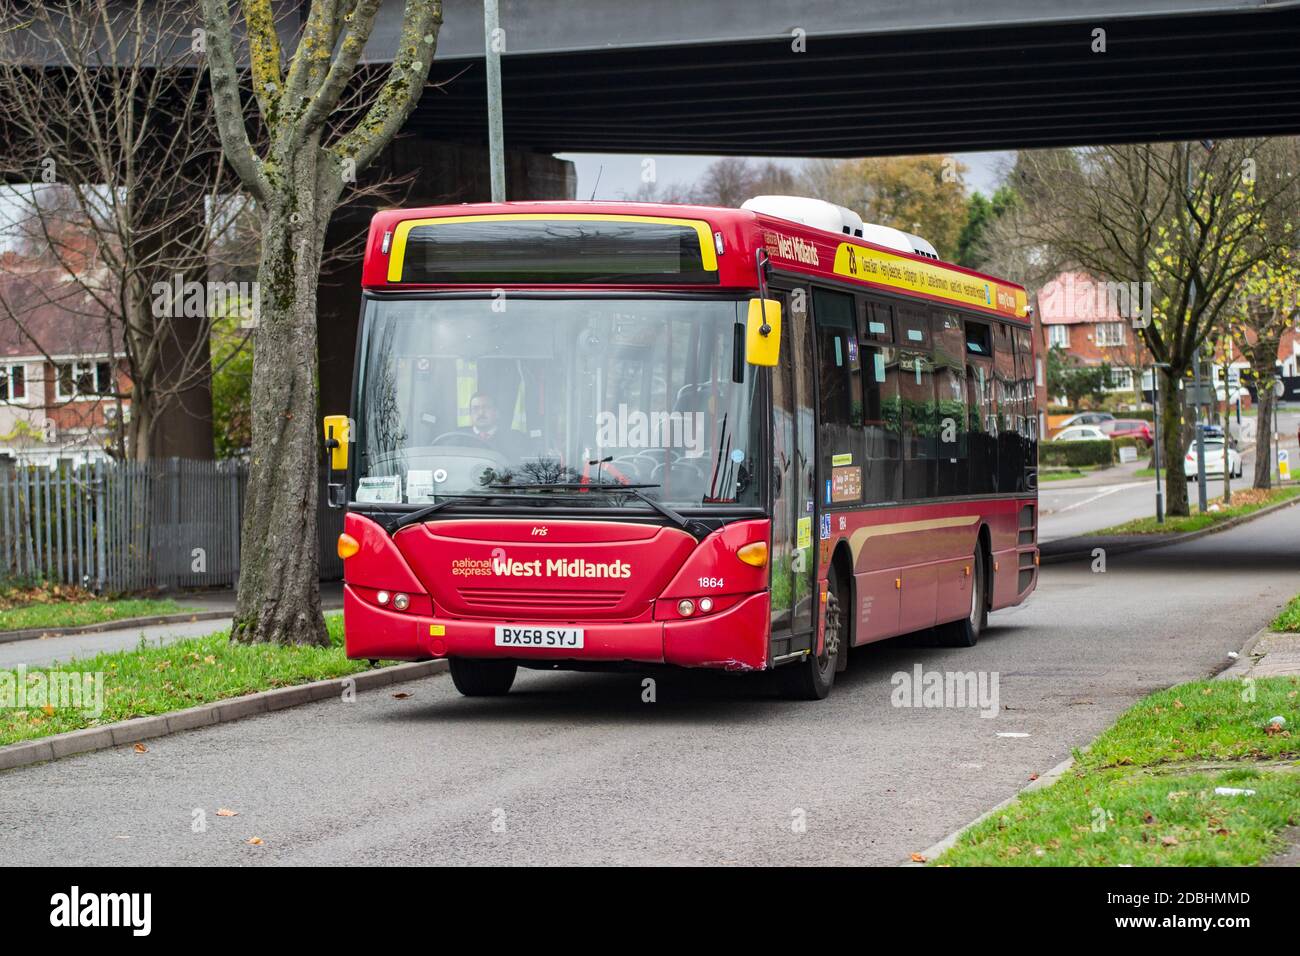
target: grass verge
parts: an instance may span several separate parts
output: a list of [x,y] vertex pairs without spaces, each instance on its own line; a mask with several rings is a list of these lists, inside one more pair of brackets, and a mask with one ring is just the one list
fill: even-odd
[[[0,671],[0,746],[137,717],[161,714],[254,692],[339,677],[367,669],[367,662],[348,660],[344,655],[342,614],[325,615],[332,645],[325,647],[231,644],[228,630],[202,637],[180,640],[164,646],[142,644],[134,649],[100,654],[94,657],[46,668],[28,668],[25,673],[29,702],[39,705],[17,708],[16,671]],[[81,682],[84,675],[102,674],[102,714],[86,714],[95,707],[51,707],[33,694],[34,688],[51,686],[50,675],[69,674]],[[93,697],[94,678],[82,685],[88,694],[85,704]]]
[[1296,595],[1270,625],[1271,630],[1279,632],[1300,632],[1300,595]]
[[[1075,752],[1075,765],[1053,785],[1025,794],[1000,813],[969,829],[938,862],[943,865],[1154,866],[1252,865],[1285,848],[1279,831],[1300,821],[1300,740],[1290,734],[1300,720],[1300,678],[1278,677],[1236,681],[1197,681],[1152,694],[1128,710],[1085,752]],[[1216,793],[1220,787],[1254,791],[1253,795]],[[1270,719],[1283,715],[1286,727],[1270,730]]]
[[1057,472],[1046,472],[1041,470],[1038,477],[1039,483],[1074,479],[1082,477],[1086,474],[1083,470],[1070,469]]
[[[1189,516],[1167,516],[1163,524],[1157,523],[1154,517],[1138,519],[1087,533],[1091,536],[1176,534],[1200,530],[1234,518],[1250,514],[1263,508],[1300,495],[1300,484],[1267,490],[1244,489],[1233,493],[1233,505],[1211,512],[1196,512]],[[1211,504],[1220,503],[1221,499],[1212,499]]]
[[162,599],[94,599],[72,603],[39,603],[22,605],[0,611],[0,633],[39,628],[53,629],[107,623],[134,618],[183,613],[189,609],[175,601]]

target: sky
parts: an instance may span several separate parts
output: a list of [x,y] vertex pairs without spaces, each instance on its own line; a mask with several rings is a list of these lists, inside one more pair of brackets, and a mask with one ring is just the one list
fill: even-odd
[[[578,175],[577,198],[613,200],[635,193],[641,181],[642,163],[647,157],[643,154],[616,154],[560,153],[558,157],[574,161]],[[989,194],[995,189],[1000,179],[1000,168],[1014,158],[1014,152],[978,152],[955,154],[960,161],[969,167],[966,177],[968,189]],[[720,157],[713,156],[654,155],[656,180],[665,185],[676,183],[691,184],[697,181],[711,162]],[[803,160],[797,158],[777,160],[795,169]]]

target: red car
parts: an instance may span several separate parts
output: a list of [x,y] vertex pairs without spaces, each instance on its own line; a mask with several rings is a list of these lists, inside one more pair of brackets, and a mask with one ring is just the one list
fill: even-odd
[[1137,438],[1149,448],[1154,441],[1151,423],[1144,420],[1118,420],[1100,422],[1096,426],[1112,438],[1131,437]]

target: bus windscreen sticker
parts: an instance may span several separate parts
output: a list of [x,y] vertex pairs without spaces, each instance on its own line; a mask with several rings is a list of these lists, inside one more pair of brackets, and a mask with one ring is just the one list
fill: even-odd
[[812,528],[812,517],[804,517],[798,519],[797,526],[797,549],[801,550],[811,546]]
[[830,515],[824,513],[821,518],[820,527],[820,537],[823,541],[829,539],[831,535],[831,528]]
[[388,503],[401,503],[401,480],[400,476],[361,477],[356,496],[357,502]]
[[832,469],[832,501],[836,503],[860,501],[862,496],[862,467],[853,467],[836,467]]

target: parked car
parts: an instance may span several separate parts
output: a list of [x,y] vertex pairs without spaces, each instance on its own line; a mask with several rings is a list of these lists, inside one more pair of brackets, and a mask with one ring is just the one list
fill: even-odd
[[1065,441],[1098,440],[1109,440],[1109,436],[1099,427],[1095,425],[1079,425],[1066,428],[1057,433],[1051,440],[1054,442]]
[[[1206,477],[1216,476],[1223,477],[1223,465],[1224,443],[1222,437],[1214,438],[1207,436],[1204,441],[1204,449],[1206,468]],[[1197,445],[1194,441],[1188,448],[1184,462],[1184,471],[1189,481],[1197,478]],[[1233,478],[1240,478],[1244,475],[1241,456],[1237,450],[1229,447],[1228,452],[1229,469]]]
[[1084,412],[1073,415],[1058,425],[1061,430],[1078,425],[1096,425],[1105,422],[1114,420],[1115,416],[1111,413],[1099,412]]
[[1153,444],[1154,440],[1151,423],[1141,420],[1131,420],[1118,419],[1107,422],[1102,422],[1097,426],[1111,438],[1131,437],[1136,438],[1149,447]]

